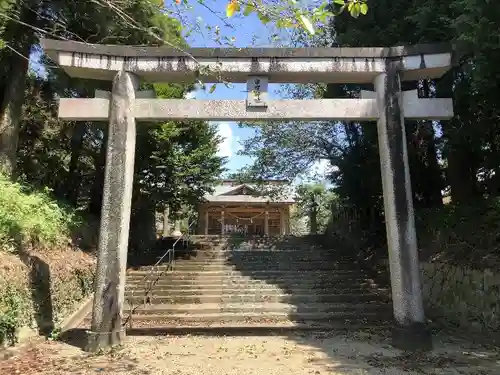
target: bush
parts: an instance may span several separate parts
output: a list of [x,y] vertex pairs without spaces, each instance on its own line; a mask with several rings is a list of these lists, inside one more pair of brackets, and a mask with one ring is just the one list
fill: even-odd
[[7,343],[14,344],[16,340],[17,329],[22,325],[23,311],[26,307],[22,292],[12,285],[8,285],[2,292],[0,296],[0,344]]
[[5,177],[0,175],[0,250],[18,251],[20,246],[27,244],[37,245],[43,247],[47,247],[60,245],[67,241],[73,227],[79,224],[78,218],[73,211],[60,205],[50,197],[48,192],[36,192],[30,191],[23,185],[11,182]]
[[445,261],[452,264],[480,269],[489,268],[496,269],[500,268],[500,200],[496,199],[479,201],[472,205],[446,205],[442,208],[417,212],[417,231],[419,239],[419,246],[422,250],[422,259],[432,258],[436,260]]

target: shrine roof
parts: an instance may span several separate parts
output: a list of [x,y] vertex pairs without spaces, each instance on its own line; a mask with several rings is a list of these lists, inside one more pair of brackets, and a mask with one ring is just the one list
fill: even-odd
[[256,184],[246,184],[229,185],[223,184],[215,186],[213,194],[207,194],[203,197],[206,201],[216,203],[265,203],[282,203],[293,204],[294,202],[293,196],[288,192],[283,192],[275,197],[264,196],[257,193],[260,189]]

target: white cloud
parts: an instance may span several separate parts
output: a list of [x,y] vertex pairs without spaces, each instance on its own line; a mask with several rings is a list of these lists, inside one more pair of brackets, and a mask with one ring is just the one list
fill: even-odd
[[233,139],[233,143],[232,145],[235,153],[243,149],[243,146],[242,146],[240,137],[236,136],[235,135]]
[[196,99],[197,92],[194,89],[193,91],[187,92],[184,96],[185,99]]
[[223,139],[219,144],[218,152],[218,156],[225,157],[231,157],[233,153],[233,144],[234,140],[232,130],[228,123],[218,123],[218,135]]
[[299,176],[292,181],[292,185],[297,186],[302,184],[315,183],[326,183],[328,187],[329,183],[327,178],[330,173],[338,170],[338,166],[331,166],[328,160],[323,159],[315,162],[307,174]]
[[325,159],[321,159],[315,163],[311,169],[311,174],[317,176],[322,179],[326,178],[328,174],[338,170],[338,166],[331,166],[329,161]]

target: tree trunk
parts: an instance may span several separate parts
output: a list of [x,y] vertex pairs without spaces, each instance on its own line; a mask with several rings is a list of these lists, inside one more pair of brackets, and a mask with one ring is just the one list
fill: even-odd
[[20,22],[10,21],[7,25],[5,32],[6,41],[15,51],[11,51],[8,55],[7,61],[10,67],[2,102],[0,109],[0,172],[12,177],[15,171],[16,163],[16,156],[19,138],[20,125],[23,101],[24,101],[26,85],[26,75],[28,70],[31,47],[35,38],[33,30],[20,23],[31,25],[36,23],[37,18],[36,14],[25,5],[21,8],[20,17]]
[[150,198],[139,193],[133,201],[132,206],[131,222],[129,240],[129,251],[133,255],[144,255],[153,249],[156,241],[156,209],[155,204],[151,202]]
[[69,166],[66,197],[68,201],[71,205],[76,206],[78,200],[81,181],[81,175],[79,172],[79,158],[82,150],[84,137],[87,128],[85,123],[81,123],[77,122],[74,127],[71,142],[71,157]]
[[477,169],[470,161],[472,158],[468,156],[464,149],[468,148],[466,142],[465,144],[455,145],[451,144],[448,153],[448,162],[447,175],[451,191],[451,198],[453,203],[463,203],[472,201],[478,197],[478,190],[476,178]]
[[107,126],[105,126],[103,130],[104,134],[100,149],[98,154],[95,159],[94,163],[95,169],[95,175],[94,182],[92,186],[89,207],[89,213],[96,216],[96,217],[100,217],[101,212],[103,192],[104,182],[105,166],[106,162],[107,140]]
[[311,211],[310,218],[310,233],[313,234],[317,234],[318,231],[317,216],[318,213],[316,209],[313,208]]

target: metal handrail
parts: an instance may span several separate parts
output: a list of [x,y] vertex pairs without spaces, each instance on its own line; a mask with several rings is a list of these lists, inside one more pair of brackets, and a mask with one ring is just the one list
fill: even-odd
[[[128,323],[132,324],[132,320],[131,318],[136,309],[141,306],[145,306],[149,295],[152,289],[156,284],[161,276],[166,272],[170,270],[173,271],[174,267],[175,259],[175,247],[180,240],[182,240],[184,244],[191,238],[190,231],[196,220],[193,220],[188,226],[187,233],[181,235],[174,243],[158,260],[153,266],[149,273],[143,277],[140,283],[144,282],[148,278],[156,271],[156,267],[162,262],[164,258],[168,255],[167,269],[160,273],[158,275],[154,281],[149,283],[148,288],[145,288],[145,292],[143,296],[143,304],[139,304],[133,308],[130,309],[130,314],[125,320],[122,325],[124,326]],[[134,297],[134,293],[132,293],[132,297]]]

